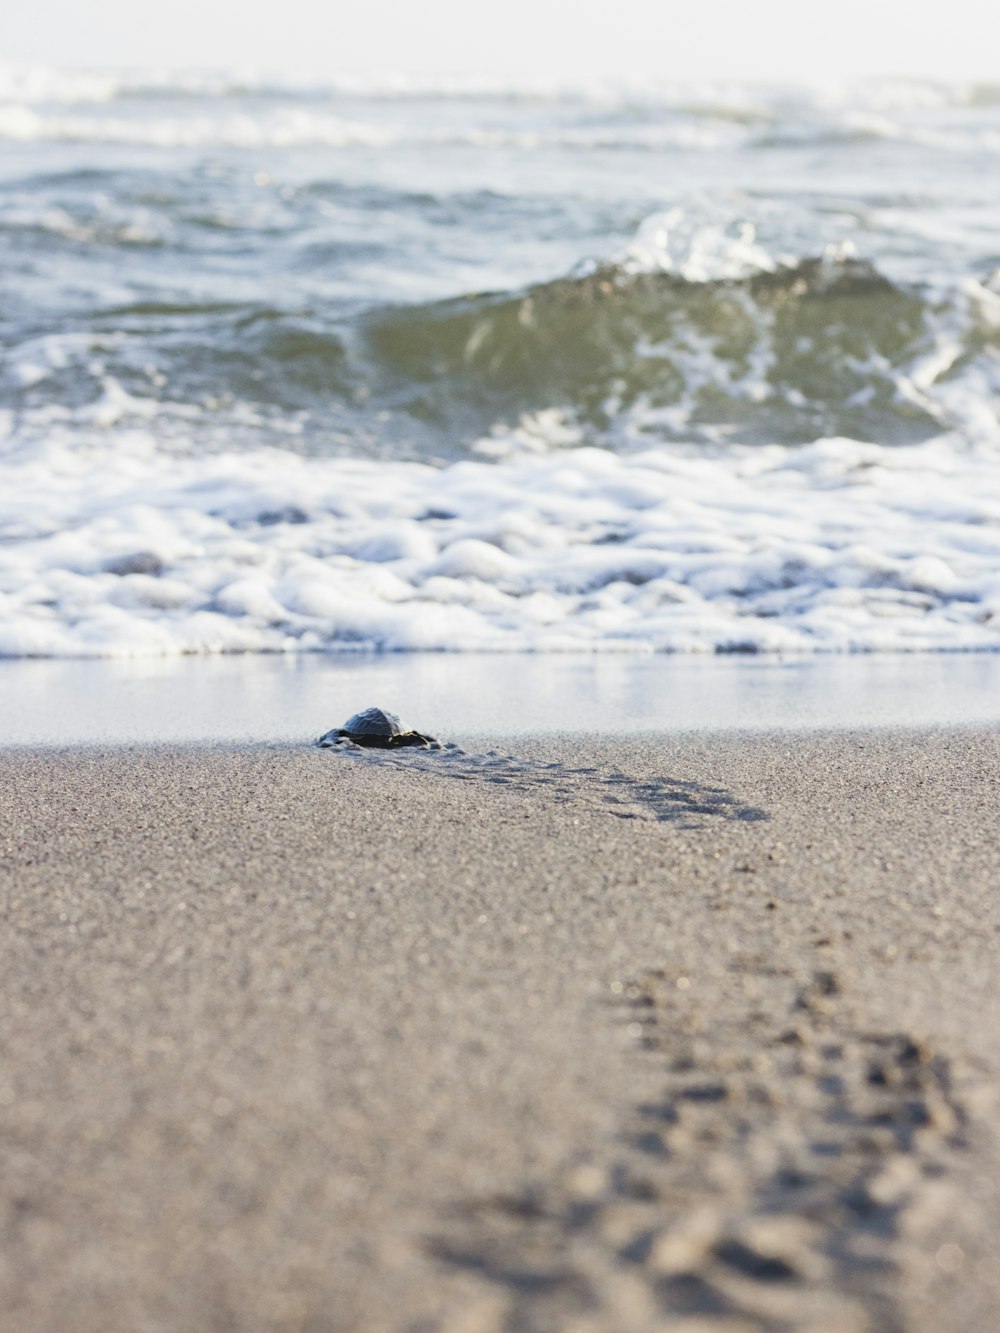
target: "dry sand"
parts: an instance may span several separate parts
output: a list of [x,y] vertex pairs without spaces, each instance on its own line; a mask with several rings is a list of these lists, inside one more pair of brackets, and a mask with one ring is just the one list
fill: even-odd
[[681,1330],[962,1333],[1000,1328],[1000,1158],[994,1090],[1000,1082],[1000,874],[997,827],[1000,745],[994,733],[906,732],[507,741],[500,757],[329,752],[297,747],[11,751],[1,756],[0,1325],[6,1333],[434,1333]]

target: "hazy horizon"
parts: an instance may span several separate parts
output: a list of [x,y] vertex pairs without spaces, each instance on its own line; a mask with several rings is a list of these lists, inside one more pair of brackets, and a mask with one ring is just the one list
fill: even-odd
[[789,0],[763,0],[750,11],[733,0],[718,0],[691,11],[643,0],[621,0],[611,19],[597,11],[577,13],[568,22],[563,9],[546,0],[512,0],[503,13],[470,9],[454,0],[428,0],[418,11],[378,2],[361,9],[320,6],[317,0],[290,0],[278,9],[259,0],[249,2],[180,0],[169,10],[137,10],[126,0],[94,0],[85,14],[70,0],[41,0],[29,10],[13,10],[0,17],[0,62],[10,65],[44,65],[69,68],[250,68],[274,74],[330,77],[386,75],[477,76],[529,82],[617,79],[805,81],[878,77],[981,81],[1000,79],[993,53],[1000,44],[1000,15],[978,0],[957,0],[948,9],[948,23],[914,22],[912,7],[892,0],[875,10],[861,0],[844,0],[835,11],[822,14]]

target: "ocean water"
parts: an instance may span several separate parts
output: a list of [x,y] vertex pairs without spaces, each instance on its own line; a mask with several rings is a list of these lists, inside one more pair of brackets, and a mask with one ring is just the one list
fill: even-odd
[[1000,647],[1000,87],[904,82],[807,87],[609,85],[511,87],[470,82],[285,82],[242,74],[142,74],[0,69],[0,657],[130,657],[229,652],[370,651],[680,653],[994,650]]

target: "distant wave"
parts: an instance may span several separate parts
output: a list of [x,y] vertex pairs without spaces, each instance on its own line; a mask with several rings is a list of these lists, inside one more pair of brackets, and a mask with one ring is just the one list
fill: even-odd
[[[708,152],[749,146],[759,151],[858,144],[865,141],[896,140],[939,150],[1000,152],[1000,134],[989,115],[968,121],[977,111],[989,113],[1000,99],[1000,85],[920,80],[883,80],[772,86],[726,81],[609,80],[576,84],[542,80],[519,82],[477,77],[423,78],[400,75],[373,77],[280,77],[252,70],[68,70],[0,65],[0,141],[142,145],[160,148],[393,147],[399,144],[591,151]],[[406,103],[436,102],[508,104],[521,108],[516,123],[432,129],[407,115]],[[571,108],[595,113],[574,124]]]
[[993,123],[917,125],[881,112],[848,110],[840,114],[791,115],[785,118],[763,108],[704,107],[667,108],[660,116],[627,117],[598,125],[530,124],[522,127],[470,125],[466,128],[432,129],[408,122],[401,111],[396,121],[364,120],[331,109],[353,109],[357,104],[342,101],[275,98],[272,105],[193,104],[182,113],[170,114],[159,100],[140,114],[127,114],[118,100],[101,109],[0,100],[0,142],[130,145],[162,149],[244,149],[311,147],[380,149],[470,147],[520,151],[707,153],[745,148],[760,151],[785,151],[797,148],[849,148],[865,142],[896,141],[947,153],[1000,153],[1000,132]]
[[728,117],[716,116],[654,124],[589,128],[495,128],[471,126],[465,129],[425,130],[402,123],[390,125],[353,120],[319,108],[292,104],[262,111],[164,115],[158,107],[157,114],[140,117],[45,109],[28,104],[10,103],[0,106],[0,140],[135,145],[163,148],[229,148],[348,147],[387,148],[399,146],[505,148],[524,150],[553,149],[588,151],[710,151],[746,141],[748,130]]
[[892,111],[994,106],[1000,99],[1000,83],[913,78],[874,78],[838,81],[763,83],[739,80],[627,78],[570,80],[541,77],[512,79],[485,75],[420,75],[398,71],[369,75],[303,73],[293,76],[255,68],[207,70],[164,67],[160,69],[99,68],[75,70],[39,65],[0,63],[0,101],[36,105],[97,105],[119,100],[324,100],[332,97],[380,100],[434,99],[527,102],[582,102],[608,109],[618,106],[647,105],[740,120],[767,119],[793,107],[834,112],[847,108]]
[[10,104],[0,107],[0,138],[24,142],[45,141],[104,144],[129,144],[164,148],[187,147],[214,147],[248,148],[320,145],[339,148],[356,145],[379,147],[397,142],[397,136],[378,127],[307,109],[285,108],[270,115],[213,114],[178,117],[159,115],[144,118],[46,111],[27,105]]

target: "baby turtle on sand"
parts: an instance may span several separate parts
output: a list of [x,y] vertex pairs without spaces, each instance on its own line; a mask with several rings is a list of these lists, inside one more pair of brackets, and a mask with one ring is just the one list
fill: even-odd
[[331,747],[345,742],[365,747],[390,749],[415,746],[433,749],[443,748],[436,739],[414,731],[403,731],[398,716],[376,707],[370,707],[350,717],[342,727],[329,731],[318,740],[317,744],[322,747]]

